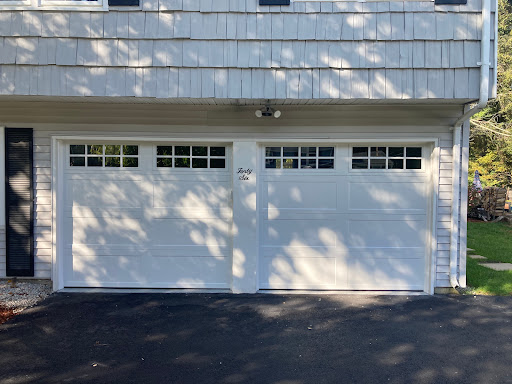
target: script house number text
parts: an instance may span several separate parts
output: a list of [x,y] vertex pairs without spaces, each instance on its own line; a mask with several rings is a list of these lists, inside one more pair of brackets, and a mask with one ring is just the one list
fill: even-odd
[[238,168],[238,172],[237,172],[239,176],[239,180],[245,181],[249,180],[249,175],[253,173],[251,172],[254,170],[250,169]]

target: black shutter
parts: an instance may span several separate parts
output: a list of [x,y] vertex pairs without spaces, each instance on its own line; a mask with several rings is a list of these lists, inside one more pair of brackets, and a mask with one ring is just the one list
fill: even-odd
[[33,237],[33,136],[32,129],[23,129],[5,128],[5,172],[6,204],[6,268],[7,276],[34,276]]
[[139,6],[139,0],[108,0],[109,7],[110,6]]

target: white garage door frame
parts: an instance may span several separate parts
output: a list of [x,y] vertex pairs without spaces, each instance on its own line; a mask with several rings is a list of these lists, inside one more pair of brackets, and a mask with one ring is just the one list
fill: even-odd
[[[64,274],[65,270],[64,261],[65,260],[64,241],[65,236],[63,226],[64,221],[65,179],[65,166],[67,159],[67,145],[69,141],[78,142],[94,141],[101,142],[128,142],[151,143],[188,143],[192,144],[196,143],[232,145],[232,140],[227,140],[224,138],[192,138],[127,136],[119,135],[79,135],[51,136],[52,186],[52,271],[53,290],[60,290],[65,288],[65,278]],[[228,161],[232,169],[232,157]]]
[[[429,185],[428,189],[430,197],[427,209],[427,225],[431,241],[427,244],[425,266],[424,292],[430,294],[434,294],[437,247],[437,227],[436,223],[437,213],[437,207],[439,179],[439,139],[432,137],[415,137],[399,139],[395,138],[376,137],[371,139],[331,139],[327,140],[311,139],[275,139],[267,141],[262,140],[258,141],[258,160],[259,169],[264,170],[263,163],[264,162],[263,153],[264,147],[269,146],[297,145],[320,146],[344,144],[352,144],[357,145],[361,144],[370,145],[394,144],[399,145],[415,144],[425,146],[431,150],[429,162],[430,174],[428,175]],[[258,245],[257,288],[262,289],[260,285],[260,265],[262,248]],[[263,195],[262,190],[263,182],[258,182],[258,220],[261,203],[261,199]],[[260,221],[258,225],[260,236],[262,235],[261,227],[262,223]]]
[[[64,289],[64,260],[63,233],[61,225],[64,221],[63,211],[64,183],[64,162],[67,157],[65,142],[71,140],[121,141],[158,142],[188,142],[221,143],[232,144],[237,139],[217,138],[213,137],[200,139],[187,137],[159,137],[125,136],[115,133],[110,133],[106,135],[51,135],[52,171],[52,276],[54,290]],[[438,188],[439,182],[439,138],[433,137],[413,137],[400,139],[385,137],[385,135],[380,135],[369,139],[333,139],[325,137],[319,138],[295,139],[284,137],[271,139],[260,137],[249,139],[245,138],[243,142],[253,142],[255,146],[260,148],[264,146],[284,144],[303,144],[303,143],[324,145],[329,144],[366,144],[377,143],[382,144],[399,142],[405,144],[411,143],[429,145],[432,150],[430,158],[430,185],[431,196],[428,209],[428,225],[432,239],[426,262],[425,292],[430,294],[434,293],[437,246],[437,232],[436,228]],[[254,276],[256,289],[259,289],[259,245],[255,251],[256,272]],[[263,161],[260,150],[258,150],[257,164],[261,165]],[[256,187],[259,192],[261,184],[258,180]],[[259,214],[257,209],[254,218],[258,220]],[[235,164],[237,160],[233,158],[231,163]],[[237,212],[233,211],[233,221]]]

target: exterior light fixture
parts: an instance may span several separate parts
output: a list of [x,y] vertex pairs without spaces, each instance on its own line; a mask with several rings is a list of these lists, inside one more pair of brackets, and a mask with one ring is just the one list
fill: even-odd
[[268,105],[266,105],[266,106],[262,108],[255,111],[255,113],[256,117],[260,118],[261,117],[270,117],[279,118],[281,115],[281,111],[277,110],[275,110]]

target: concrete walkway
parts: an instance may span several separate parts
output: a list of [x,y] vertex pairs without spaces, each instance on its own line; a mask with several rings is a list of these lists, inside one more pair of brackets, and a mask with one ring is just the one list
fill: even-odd
[[303,295],[151,294],[105,294],[62,293],[55,294],[38,306],[28,310],[0,327],[0,383],[220,383],[283,384],[328,383],[501,383],[512,382],[510,367],[512,346],[512,297],[432,296]]

